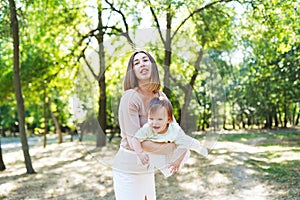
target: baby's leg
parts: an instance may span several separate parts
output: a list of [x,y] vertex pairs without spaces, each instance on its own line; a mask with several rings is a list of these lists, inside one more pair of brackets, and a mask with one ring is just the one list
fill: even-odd
[[198,153],[206,157],[208,155],[208,151],[207,148],[206,148],[202,146],[201,145],[199,141],[193,138],[191,138],[191,142],[190,149],[197,152]]

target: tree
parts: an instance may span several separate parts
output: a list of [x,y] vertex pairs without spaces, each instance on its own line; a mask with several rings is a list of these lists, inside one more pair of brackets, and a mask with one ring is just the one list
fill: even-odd
[[[248,20],[241,22],[242,31],[238,34],[241,34],[244,47],[248,52],[245,57],[243,70],[247,69],[244,85],[243,93],[247,104],[245,108],[251,107],[255,110],[251,113],[253,117],[260,121],[264,121],[264,128],[278,127],[279,123],[283,127],[287,127],[289,123],[293,125],[293,121],[296,117],[294,110],[299,101],[299,59],[297,59],[299,46],[299,23],[295,23],[299,17],[299,12],[296,11],[297,3],[293,1],[286,1],[258,2],[254,1],[248,5],[249,11],[246,16]],[[262,87],[255,87],[258,85]]]
[[[104,25],[103,18],[103,5],[101,1],[97,1],[97,27],[88,32],[88,34],[83,35],[81,41],[78,43],[82,44],[84,42],[86,43],[80,54],[80,58],[83,58],[84,62],[98,85],[99,90],[98,111],[97,117],[100,127],[97,131],[97,138],[96,147],[105,146],[106,142],[107,116],[107,93],[106,89],[107,85],[106,80],[106,57],[104,43],[104,37],[107,35],[120,35],[125,37],[130,45],[134,48],[134,44],[132,40],[129,35],[129,27],[124,14],[121,10],[116,8],[114,4],[106,0],[105,1],[111,11],[116,13],[121,16],[122,20],[121,21],[124,25],[125,29],[124,31],[120,28],[118,28],[116,24],[112,26]],[[97,45],[97,59],[93,58],[98,61],[98,68],[91,65],[92,61],[86,56],[86,52],[93,39],[96,39]]]
[[22,8],[21,6],[24,19],[20,27],[22,51],[21,74],[22,76],[23,92],[27,99],[24,106],[27,107],[27,122],[28,127],[34,132],[35,128],[45,136],[45,145],[46,143],[46,135],[50,132],[55,132],[58,136],[58,143],[63,143],[63,132],[65,127],[74,128],[74,123],[71,119],[71,112],[68,104],[73,91],[74,77],[78,68],[77,60],[74,54],[73,46],[78,46],[77,42],[79,39],[77,28],[88,22],[84,9],[84,3],[78,0],[68,1],[48,1],[39,0],[26,3]]
[[[164,71],[164,86],[163,90],[172,102],[176,114],[180,114],[179,119],[181,125],[187,132],[188,127],[192,127],[188,124],[191,122],[188,115],[188,108],[191,108],[190,103],[191,103],[193,90],[197,90],[197,80],[200,70],[200,66],[205,53],[211,48],[229,48],[225,41],[227,39],[231,40],[228,32],[229,28],[231,17],[229,13],[230,9],[226,8],[223,4],[230,2],[221,0],[208,3],[201,1],[167,1],[162,3],[154,2],[148,0],[147,5],[151,12],[155,26],[159,34],[159,37],[164,48],[164,57],[163,61]],[[175,53],[181,50],[184,52],[189,52],[193,56],[189,56],[188,73],[186,71],[186,67],[181,67],[181,65],[186,66],[184,63],[180,64],[182,57],[177,58]],[[178,92],[170,89],[175,88],[172,84],[172,80],[175,84],[175,86],[179,86],[182,91],[179,95],[184,97],[180,103],[178,98],[173,96]],[[194,46],[190,47],[186,42],[188,37],[192,41]],[[184,80],[184,78],[188,79],[187,84],[180,84],[180,81]],[[225,33],[224,38],[220,37],[220,35]],[[160,25],[165,23],[165,29]],[[194,62],[191,64],[190,60]],[[197,38],[195,40],[191,38]]]
[[[218,4],[225,2],[230,2],[227,0],[221,0],[212,2],[191,10],[187,16],[181,18],[182,20],[178,23],[177,27],[173,28],[173,18],[180,20],[180,16],[176,16],[176,14],[179,14],[178,10],[185,5],[189,5],[190,2],[176,1],[168,1],[164,4],[152,3],[151,0],[148,0],[147,4],[150,10],[153,17],[154,23],[158,30],[161,41],[163,44],[165,52],[164,61],[164,91],[167,96],[171,98],[170,83],[170,69],[172,54],[172,42],[173,40],[187,22],[190,19],[194,16]],[[165,11],[166,28],[165,31],[165,38],[163,35],[163,31],[161,27],[158,14],[162,11],[160,10]],[[156,11],[154,11],[157,10],[157,14]]]
[[[184,102],[181,109],[181,126],[186,127],[188,126],[189,117],[188,114],[191,110],[189,110],[192,98],[191,97],[193,92],[198,94],[201,93],[199,90],[202,81],[212,83],[212,79],[224,78],[227,74],[222,73],[222,64],[213,64],[206,60],[210,60],[216,63],[220,60],[216,55],[220,57],[222,52],[227,51],[233,48],[232,26],[234,13],[233,10],[225,5],[218,4],[213,7],[210,7],[192,17],[191,21],[193,22],[189,29],[189,33],[193,36],[195,44],[199,49],[197,53],[195,53],[196,60],[194,64],[192,64],[191,75],[185,77],[189,78],[188,84],[182,88],[184,92]],[[219,98],[214,100],[224,104],[225,100],[222,86],[213,85],[215,91],[211,91],[213,88],[207,88],[210,94],[216,94]],[[204,78],[203,74],[208,72],[212,72],[216,74],[210,74],[210,78]],[[217,102],[207,102],[215,106]],[[212,113],[211,117],[216,117],[217,113]],[[210,96],[201,98],[213,99]],[[206,121],[204,114],[203,121]],[[207,107],[207,104],[202,106]],[[205,112],[205,108],[203,112]]]
[[15,93],[17,101],[18,114],[19,124],[20,139],[21,139],[22,146],[27,172],[27,174],[31,174],[35,173],[35,172],[32,166],[31,158],[29,152],[29,148],[27,140],[26,132],[25,127],[25,115],[24,100],[22,94],[21,82],[20,78],[19,47],[19,32],[17,14],[16,10],[15,1],[13,0],[9,0],[11,19],[11,28],[13,37],[14,55],[14,85]]

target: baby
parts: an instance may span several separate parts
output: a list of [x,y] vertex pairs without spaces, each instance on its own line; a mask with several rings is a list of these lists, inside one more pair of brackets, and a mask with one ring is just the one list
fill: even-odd
[[[190,149],[195,151],[200,154],[204,156],[208,155],[207,149],[201,146],[199,141],[185,134],[177,122],[173,120],[173,111],[172,106],[168,99],[161,97],[154,97],[150,102],[148,112],[148,120],[146,124],[136,133],[132,141],[133,148],[139,157],[140,161],[143,165],[152,165],[160,170],[166,177],[170,176],[176,172],[186,163],[190,155]],[[144,152],[141,146],[141,142],[145,140],[150,140],[156,142],[173,142],[176,144],[176,148],[171,155],[167,155],[148,154]]]

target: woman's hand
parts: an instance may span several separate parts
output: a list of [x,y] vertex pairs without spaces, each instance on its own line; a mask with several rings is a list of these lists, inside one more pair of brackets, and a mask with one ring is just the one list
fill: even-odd
[[170,143],[158,142],[154,142],[147,140],[146,140],[142,142],[142,146],[143,150],[149,153],[158,154],[163,154],[167,155],[168,154],[173,153],[176,147],[175,143]]

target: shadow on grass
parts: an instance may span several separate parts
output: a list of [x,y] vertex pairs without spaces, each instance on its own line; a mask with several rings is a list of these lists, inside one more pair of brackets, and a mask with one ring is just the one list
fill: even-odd
[[[71,143],[68,144],[64,143],[53,148],[35,153],[31,155],[37,174],[32,175],[18,174],[22,172],[15,172],[8,170],[0,174],[0,195],[1,199],[80,199],[84,200],[89,199],[102,199],[103,196],[107,196],[104,198],[113,200],[112,181],[111,177],[103,170],[99,163],[91,157],[89,151],[83,151],[79,144]],[[19,169],[21,164],[15,164],[19,162],[15,161],[13,164],[14,169]],[[101,192],[101,188],[112,188],[103,194]],[[4,186],[8,189],[5,191]]]

